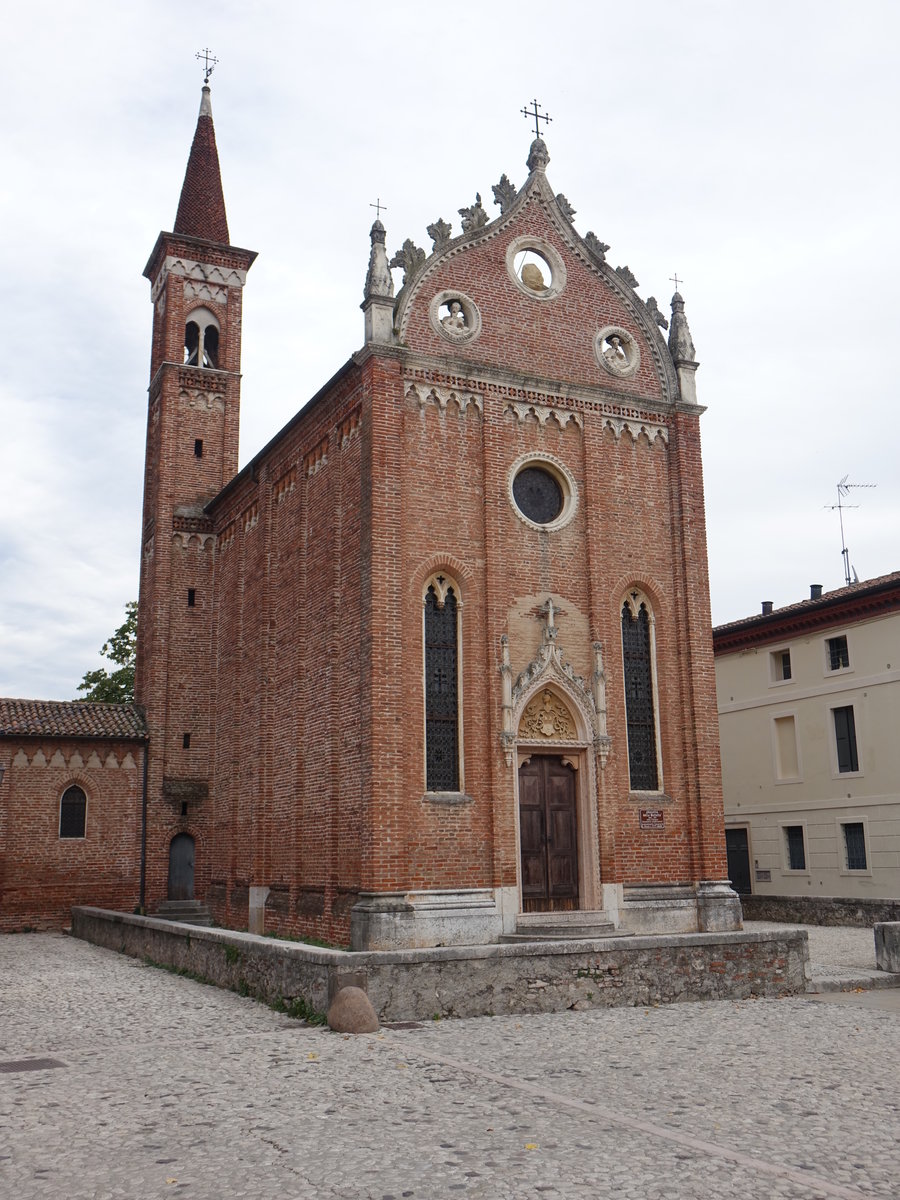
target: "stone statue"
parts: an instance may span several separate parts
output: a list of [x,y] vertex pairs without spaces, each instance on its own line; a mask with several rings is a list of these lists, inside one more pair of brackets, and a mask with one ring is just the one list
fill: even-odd
[[629,364],[629,360],[619,336],[612,334],[606,338],[607,347],[603,352],[603,357],[607,365],[617,374],[627,371]]
[[467,331],[467,326],[464,312],[461,304],[458,300],[450,301],[449,308],[449,313],[441,319],[441,324],[444,331],[452,335],[458,335]]

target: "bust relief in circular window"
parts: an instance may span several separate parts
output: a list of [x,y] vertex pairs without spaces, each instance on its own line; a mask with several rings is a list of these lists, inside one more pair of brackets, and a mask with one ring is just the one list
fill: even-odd
[[636,339],[626,330],[619,327],[608,326],[601,329],[595,337],[595,355],[600,365],[611,374],[619,378],[629,378],[637,372],[640,364],[640,354]]
[[433,328],[447,340],[454,343],[468,342],[477,337],[481,329],[481,316],[477,306],[469,297],[458,291],[446,290],[434,295],[429,307],[429,316]]
[[506,259],[508,272],[519,289],[530,297],[540,299],[551,299],[562,291],[566,283],[566,272],[562,258],[552,245],[543,239],[535,236],[524,235],[516,238],[507,246]]
[[508,478],[509,499],[517,516],[532,528],[551,531],[562,528],[573,518],[577,505],[577,493],[574,478],[569,470],[559,460],[539,452],[524,455],[513,465]]

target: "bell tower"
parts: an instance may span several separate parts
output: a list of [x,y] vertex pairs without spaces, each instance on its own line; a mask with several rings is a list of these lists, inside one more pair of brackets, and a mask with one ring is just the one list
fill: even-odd
[[[166,897],[168,843],[179,833],[201,838],[208,817],[211,752],[211,653],[215,535],[204,507],[238,471],[242,289],[256,253],[230,245],[208,82],[203,87],[199,113],[173,229],[159,235],[143,273],[150,282],[153,320],[142,529],[141,568],[135,696],[145,709],[150,739],[148,784],[147,903]],[[197,869],[202,872],[203,854],[198,843]]]

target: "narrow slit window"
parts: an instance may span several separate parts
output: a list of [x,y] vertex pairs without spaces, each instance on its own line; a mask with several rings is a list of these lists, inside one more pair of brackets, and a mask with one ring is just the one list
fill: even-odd
[[199,459],[203,457],[203,440],[199,438],[194,440],[194,456]]
[[183,749],[189,749],[191,744],[191,735],[188,731],[183,734]]
[[193,588],[189,588],[187,591],[187,603],[188,607],[194,607],[196,604],[196,590]]

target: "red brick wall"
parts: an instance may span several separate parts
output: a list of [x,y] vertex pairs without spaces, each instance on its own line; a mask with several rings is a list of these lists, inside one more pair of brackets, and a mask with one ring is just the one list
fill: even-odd
[[[71,906],[85,904],[132,911],[139,903],[141,795],[143,763],[141,745],[127,742],[4,738],[0,743],[6,770],[0,788],[0,841],[5,849],[0,867],[0,932],[26,928],[50,929],[68,926]],[[73,784],[82,788],[88,798],[84,839],[59,838],[60,802],[63,792]]]
[[[524,669],[539,643],[542,599],[554,593],[562,654],[587,682],[593,668],[591,642],[603,642],[611,755],[596,781],[599,854],[603,882],[675,882],[725,874],[698,415],[665,401],[673,379],[660,338],[633,296],[574,254],[535,197],[509,227],[431,266],[406,295],[402,347],[370,351],[348,366],[213,503],[206,528],[171,530],[173,508],[197,496],[207,478],[191,459],[194,435],[211,440],[223,471],[236,448],[237,381],[229,380],[224,410],[197,411],[177,402],[186,382],[182,369],[161,366],[161,433],[152,446],[146,496],[158,530],[145,584],[152,638],[146,644],[142,679],[153,736],[150,758],[154,896],[164,896],[168,841],[179,828],[197,837],[197,889],[224,924],[245,925],[250,886],[269,887],[267,927],[346,942],[350,910],[358,892],[514,885],[518,875],[514,772],[501,750],[500,638],[508,634],[514,672]],[[428,575],[439,570],[455,579],[462,605],[464,804],[438,804],[424,797],[422,599]],[[646,595],[655,617],[663,797],[630,795],[621,644],[622,599],[635,587]],[[529,528],[515,513],[506,494],[511,467],[527,451],[553,455],[573,476],[579,503],[573,521],[555,533]],[[525,296],[506,274],[505,244],[522,231],[546,238],[566,260],[568,287],[552,302]],[[482,308],[482,336],[452,347],[431,327],[427,305],[436,291],[460,289]],[[612,379],[596,361],[592,341],[607,323],[633,330],[642,364],[634,379]],[[165,794],[163,779],[207,779],[210,791],[183,818]],[[180,342],[184,315],[173,296],[159,338]],[[639,830],[639,809],[663,806],[663,829]],[[227,347],[239,337],[231,298],[221,317]],[[558,409],[558,418],[513,412],[511,401]],[[197,587],[197,610],[185,608],[186,586]]]

